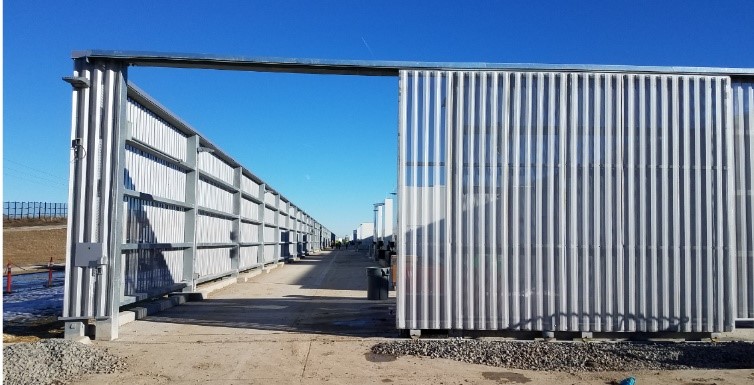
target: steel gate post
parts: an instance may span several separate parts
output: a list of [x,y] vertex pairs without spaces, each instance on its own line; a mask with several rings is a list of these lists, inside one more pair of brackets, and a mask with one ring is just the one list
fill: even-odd
[[186,285],[183,292],[192,292],[196,290],[196,283],[195,264],[197,252],[196,241],[197,203],[197,191],[199,178],[198,163],[197,155],[199,146],[199,136],[194,135],[187,138],[186,165],[192,169],[186,173],[185,196],[185,203],[191,208],[186,211],[184,230],[184,242],[188,243],[191,245],[183,251],[183,281]]
[[[122,260],[122,226],[124,215],[123,209],[125,157],[125,141],[128,129],[127,114],[127,88],[126,67],[121,64],[110,64],[116,72],[114,98],[105,109],[107,114],[109,107],[113,107],[112,116],[107,116],[113,123],[112,138],[111,142],[113,146],[111,169],[112,186],[109,190],[110,198],[110,208],[106,207],[104,203],[100,205],[104,210],[109,209],[114,213],[111,222],[102,221],[102,212],[100,212],[99,230],[108,234],[107,238],[109,255],[107,259],[108,267],[107,273],[106,314],[108,318],[95,320],[95,336],[96,340],[113,340],[118,338],[119,332],[119,318],[121,298],[123,293],[121,280]],[[102,188],[99,193],[104,196],[107,190]]]
[[240,233],[241,229],[241,210],[242,192],[241,183],[243,167],[239,166],[233,169],[233,186],[237,189],[233,196],[233,211],[234,217],[232,227],[231,241],[235,243],[235,245],[230,252],[232,277],[238,277],[240,267],[241,239]]
[[[81,58],[74,61],[74,75],[63,79],[73,86],[71,141],[72,153],[70,172],[68,205],[75,208],[68,217],[64,304],[61,320],[65,321],[65,338],[76,339],[87,336],[87,328],[91,321],[95,322],[95,338],[109,340],[118,338],[118,318],[121,295],[121,226],[123,214],[123,184],[126,122],[127,84],[127,65],[119,62],[101,61],[91,61]],[[85,250],[95,250],[89,254]]]

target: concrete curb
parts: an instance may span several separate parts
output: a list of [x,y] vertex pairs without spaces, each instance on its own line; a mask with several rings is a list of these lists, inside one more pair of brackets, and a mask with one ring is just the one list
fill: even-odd
[[159,312],[187,302],[188,295],[177,294],[175,295],[170,295],[168,298],[146,304],[142,306],[134,307],[128,310],[120,312],[118,320],[120,326],[141,319]]

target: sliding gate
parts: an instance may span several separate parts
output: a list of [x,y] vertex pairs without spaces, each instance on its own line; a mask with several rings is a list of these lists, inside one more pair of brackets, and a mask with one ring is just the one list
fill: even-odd
[[324,247],[335,240],[332,233],[125,79],[128,65],[278,72],[386,76],[400,77],[397,327],[403,329],[503,329],[557,331],[649,331],[714,332],[733,329],[735,320],[754,319],[754,169],[754,69],[552,66],[540,68],[506,64],[337,61],[225,57],[113,51],[74,52],[73,99],[68,244],[64,314],[67,336],[82,335],[86,321],[96,320],[97,338],[117,338],[119,306],[147,297],[176,290],[194,290],[195,284]]
[[423,71],[400,71],[399,214],[397,325],[399,329],[531,330],[584,332],[597,331],[635,331],[718,332],[732,329],[736,319],[751,318],[754,268],[751,249],[752,111],[752,83],[733,85],[729,76],[589,72]]
[[330,245],[331,233],[302,210],[224,153],[203,136],[126,80],[126,66],[121,62],[82,59],[76,59],[74,76],[64,79],[73,85],[72,154],[69,195],[68,243],[63,316],[67,338],[83,336],[90,321],[95,320],[97,339],[117,339],[119,309],[123,305],[177,291],[194,291],[197,284],[306,254]]

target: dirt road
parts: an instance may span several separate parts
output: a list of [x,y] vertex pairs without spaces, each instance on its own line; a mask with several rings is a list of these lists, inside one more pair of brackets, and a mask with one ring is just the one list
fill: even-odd
[[229,384],[501,384],[518,383],[541,384],[602,384],[631,375],[637,376],[638,384],[754,384],[754,370],[698,370],[630,373],[570,373],[512,370],[430,358],[377,356],[369,352],[373,344],[395,338],[393,301],[366,301],[364,268],[373,264],[365,255],[350,250],[324,253],[262,274],[245,283],[239,283],[216,292],[206,301],[189,303],[123,326],[120,339],[112,342],[93,342],[99,346],[105,346],[128,362],[130,368],[124,373],[94,375],[81,380],[81,384],[124,383],[133,384],[198,383]]

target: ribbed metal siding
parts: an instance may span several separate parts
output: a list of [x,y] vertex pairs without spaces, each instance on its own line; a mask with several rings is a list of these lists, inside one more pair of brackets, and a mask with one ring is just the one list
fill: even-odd
[[241,213],[242,217],[252,220],[257,220],[259,216],[259,204],[251,201],[247,199],[243,198],[241,201]]
[[200,179],[198,183],[197,202],[200,206],[209,208],[231,214],[233,211],[233,193],[230,192],[218,186],[218,184],[211,181]]
[[186,135],[181,132],[151,111],[146,107],[129,98],[127,106],[127,113],[131,134],[135,139],[181,161],[186,161],[186,154],[187,142]]
[[256,196],[258,195],[259,188],[259,184],[255,182],[249,178],[245,176],[242,176],[241,183],[241,187],[244,192],[251,195]]
[[733,123],[735,131],[736,199],[738,254],[736,269],[738,294],[737,309],[737,319],[754,319],[754,210],[752,197],[754,189],[753,185],[754,177],[752,165],[754,160],[754,82],[733,82],[733,104],[734,108]]
[[240,228],[240,241],[243,243],[255,243],[259,242],[259,225],[247,223],[241,223]]
[[142,200],[130,197],[126,197],[123,202],[124,206],[123,231],[123,243],[180,243],[184,241],[185,211],[178,207],[167,204]]
[[166,288],[183,281],[183,250],[145,250],[132,250],[124,252],[122,256],[122,268],[121,279],[123,284],[122,302],[126,296],[139,296],[139,294]]
[[728,99],[731,81],[727,77],[590,73],[402,71],[400,80],[399,213],[397,327],[416,329],[504,329],[574,331],[721,331],[732,327],[733,313],[730,245],[735,243],[732,197],[732,158]]
[[235,241],[232,236],[233,230],[233,221],[228,219],[210,215],[197,215],[196,234],[196,243],[230,243]]
[[226,163],[210,153],[204,152],[200,152],[197,157],[198,165],[199,169],[231,185],[234,183],[233,168]]
[[241,248],[240,255],[240,265],[242,269],[255,266],[259,264],[260,262],[258,258],[259,254],[259,250],[260,246],[249,246]]
[[195,272],[200,278],[209,276],[211,277],[230,272],[232,270],[231,263],[231,249],[227,248],[208,248],[197,250],[195,265]]
[[[127,145],[125,154],[126,170],[124,178],[125,188],[129,190],[137,191],[177,201],[183,201],[185,197],[186,175],[180,168],[143,151]],[[154,183],[154,180],[160,180],[162,183]]]

